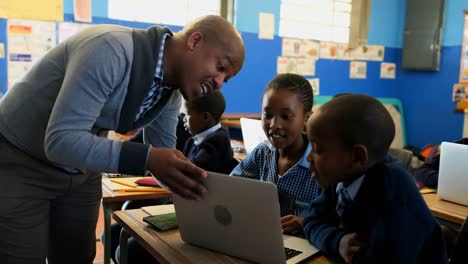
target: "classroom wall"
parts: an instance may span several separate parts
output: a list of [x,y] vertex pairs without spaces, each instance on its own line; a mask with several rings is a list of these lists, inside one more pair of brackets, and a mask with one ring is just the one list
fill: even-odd
[[[448,0],[444,33],[440,72],[418,72],[404,71],[400,70],[406,0],[372,0],[372,6],[368,42],[373,45],[382,45],[386,47],[384,61],[397,63],[397,79],[379,79],[380,62],[368,62],[368,74],[365,80],[349,79],[349,62],[336,60],[318,60],[316,67],[316,77],[320,78],[321,95],[332,95],[342,92],[364,93],[378,97],[394,97],[402,100],[405,111],[405,120],[407,143],[412,145],[421,146],[431,143],[438,143],[443,140],[454,140],[462,136],[462,115],[453,113],[455,106],[451,101],[452,85],[458,80],[463,22],[463,10],[468,8],[468,2],[464,0]],[[274,40],[259,40],[257,36],[258,28],[258,12],[266,12],[275,14],[276,34],[279,26],[280,0],[235,0],[237,15],[235,25],[242,33],[246,46],[246,59],[242,72],[222,88],[227,100],[227,112],[259,112],[262,92],[266,84],[276,73],[276,59],[281,53],[281,39],[276,35]],[[139,27],[147,27],[146,23],[125,22],[108,19],[107,0],[92,0],[93,23],[117,23]],[[0,58],[0,90],[6,90],[6,60]],[[65,21],[73,21],[73,0],[64,0]],[[0,30],[0,42],[6,41],[6,30]],[[6,20],[0,18],[0,29],[5,29]],[[173,27],[176,31],[179,27]]]
[[[454,112],[455,106],[451,99],[452,93],[452,85],[458,81],[463,25],[463,10],[468,9],[468,0],[447,0],[440,66],[440,72],[427,72],[405,71],[401,70],[401,61],[406,10],[406,0],[372,0],[371,14],[368,43],[372,45],[382,45],[386,47],[384,61],[397,63],[397,78],[393,80],[385,80],[379,79],[379,63],[368,62],[368,78],[364,80],[352,80],[348,79],[349,63],[342,61],[319,60],[316,66],[316,77],[320,78],[321,95],[332,95],[339,92],[358,92],[380,97],[396,97],[402,101],[405,112],[404,118],[407,144],[421,147],[431,143],[439,143],[445,140],[451,141],[462,137],[463,115]],[[276,33],[278,33],[279,10],[280,0],[269,1],[265,6],[261,0],[237,0],[237,10],[240,15],[236,26],[243,32],[248,32],[247,48],[249,53],[262,51],[269,54],[248,54],[244,72],[240,74],[245,76],[236,80],[241,85],[250,76],[255,79],[249,87],[253,98],[246,98],[232,90],[226,91],[230,98],[242,99],[245,105],[231,105],[228,110],[235,111],[254,111],[259,108],[260,100],[254,101],[262,93],[256,85],[266,84],[269,76],[275,73],[275,59],[281,52],[281,43],[279,37],[272,41],[258,40],[255,35],[258,30],[258,12],[270,12],[275,14],[276,26]],[[267,63],[261,63],[255,59],[267,58]],[[249,72],[255,72],[259,75],[250,75]],[[237,88],[245,91],[244,87]],[[266,47],[261,51],[259,47]]]
[[[407,142],[417,146],[423,146],[430,143],[434,143],[438,144],[442,141],[453,141],[462,137],[463,123],[463,114],[454,112],[455,108],[455,104],[452,100],[452,88],[453,84],[458,82],[459,77],[461,48],[463,29],[463,11],[468,9],[468,1],[464,0],[446,0],[446,10],[440,62],[440,71],[436,72],[427,72],[401,71],[398,77],[398,92],[405,108],[406,122]],[[398,62],[401,66],[401,49],[399,49]],[[406,10],[404,4],[401,8],[401,13],[404,14]],[[403,36],[403,29],[397,33]]]

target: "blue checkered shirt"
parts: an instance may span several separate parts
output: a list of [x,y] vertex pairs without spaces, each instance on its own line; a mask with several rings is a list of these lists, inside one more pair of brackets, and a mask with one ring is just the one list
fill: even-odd
[[168,92],[175,88],[168,85],[164,84],[163,79],[163,54],[164,46],[166,38],[170,36],[167,32],[162,38],[157,62],[153,82],[150,90],[146,96],[135,118],[135,122],[146,114],[151,108],[155,106],[160,99]]
[[266,181],[273,183],[277,186],[281,213],[281,216],[292,214],[295,215],[300,215],[302,211],[308,207],[309,203],[319,195],[321,190],[314,178],[309,170],[309,163],[307,160],[307,156],[311,150],[311,145],[309,144],[301,159],[280,177],[278,174],[278,166],[277,162],[279,153],[275,148],[268,143],[261,143],[231,172],[231,175],[239,176]]

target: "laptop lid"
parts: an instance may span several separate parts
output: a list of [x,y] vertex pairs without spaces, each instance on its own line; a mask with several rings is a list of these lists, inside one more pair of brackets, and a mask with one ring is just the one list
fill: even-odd
[[441,147],[440,162],[437,193],[443,199],[468,206],[468,162],[468,145],[459,144],[447,142],[442,142]]
[[254,148],[259,144],[263,142],[268,140],[263,130],[262,125],[260,120],[247,118],[240,118],[241,127],[242,135],[246,152],[247,154],[251,153]]
[[[271,183],[239,177],[209,172],[207,180],[208,192],[203,200],[198,201],[186,200],[173,193],[173,200],[180,232],[182,239],[189,243],[255,262],[264,263],[284,263],[286,259],[280,220],[280,212],[276,187]],[[287,238],[286,242],[302,244],[296,250],[303,252],[290,261],[302,260],[319,251],[306,240],[297,238],[291,239]]]

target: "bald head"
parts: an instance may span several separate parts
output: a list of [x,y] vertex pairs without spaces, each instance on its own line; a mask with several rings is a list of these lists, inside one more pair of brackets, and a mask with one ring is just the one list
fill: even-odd
[[381,160],[385,155],[394,138],[395,132],[395,126],[389,113],[383,105],[376,98],[361,94],[344,94],[334,98],[327,103],[320,107],[318,111],[311,116],[317,116],[316,127],[324,126],[329,127],[332,123],[339,140],[346,146],[352,146],[356,144],[361,144],[367,147],[374,160]]
[[244,48],[244,44],[240,34],[234,27],[231,23],[224,18],[220,16],[214,15],[207,15],[199,18],[189,23],[185,26],[181,32],[188,39],[193,33],[198,32],[202,33],[206,41],[217,44],[219,44],[226,48],[230,51],[238,55],[240,60],[242,60],[237,63],[243,64],[244,56],[245,52]]

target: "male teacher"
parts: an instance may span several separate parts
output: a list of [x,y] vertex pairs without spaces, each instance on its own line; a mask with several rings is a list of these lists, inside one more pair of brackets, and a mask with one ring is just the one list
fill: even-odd
[[[0,258],[2,263],[45,263],[46,256],[49,264],[64,263],[92,263],[95,253],[95,231],[101,195],[101,183],[100,172],[113,172],[142,175],[148,170],[175,193],[190,199],[199,199],[207,191],[202,182],[207,173],[188,161],[181,152],[175,150],[177,117],[182,97],[187,100],[220,89],[222,85],[239,72],[244,62],[244,46],[240,35],[229,22],[218,16],[206,16],[186,25],[182,31],[173,34],[169,29],[156,26],[141,30],[112,25],[95,26],[78,33],[47,53],[0,101]],[[106,139],[107,131],[112,130],[123,133],[143,127],[144,143],[119,142]]]

